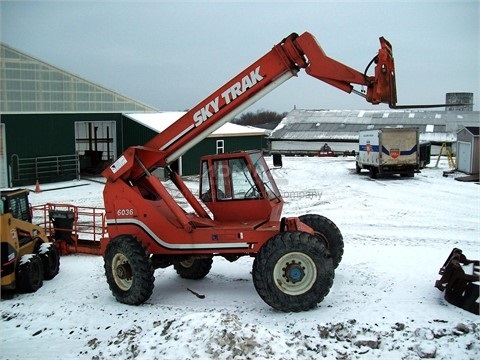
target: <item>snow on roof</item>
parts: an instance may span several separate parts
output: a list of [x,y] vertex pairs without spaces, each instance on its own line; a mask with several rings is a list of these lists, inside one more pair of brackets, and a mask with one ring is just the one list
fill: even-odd
[[345,140],[358,139],[358,131],[368,128],[378,128],[401,125],[418,128],[423,137],[429,141],[455,141],[457,132],[459,128],[478,124],[479,112],[475,111],[458,113],[453,111],[401,110],[312,110],[294,109],[286,115],[270,135],[270,140],[311,140],[334,139]]
[[[160,133],[166,129],[187,112],[175,111],[177,112],[166,112],[144,113],[126,113],[125,116],[142,125],[156,132]],[[249,126],[245,126],[232,123],[226,123],[209,135],[209,137],[217,137],[222,136],[226,137],[231,136],[251,136],[266,135],[266,130],[259,128]]]
[[166,129],[183,115],[186,113],[182,112],[176,111],[178,112],[166,112],[144,113],[129,113],[123,114],[127,117],[145,126],[152,130],[160,133]]

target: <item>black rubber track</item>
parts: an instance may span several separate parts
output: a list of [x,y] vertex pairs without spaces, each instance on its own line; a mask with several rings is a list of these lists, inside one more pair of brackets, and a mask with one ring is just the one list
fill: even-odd
[[[318,238],[307,233],[295,231],[296,232],[283,232],[278,234],[266,242],[257,254],[254,261],[252,273],[254,286],[262,299],[269,305],[275,309],[286,312],[294,312],[305,311],[313,308],[324,299],[324,297],[328,294],[333,283],[334,275],[333,261],[328,250],[322,242],[318,241]],[[284,292],[277,284],[279,280],[275,278],[274,271],[276,265],[283,256],[291,253],[300,253],[306,255],[313,261],[316,271],[316,277],[311,287],[301,294],[292,295]]]
[[325,217],[320,215],[314,214],[307,214],[299,217],[300,221],[309,226],[315,231],[316,235],[324,241],[327,248],[329,250],[333,260],[334,268],[336,269],[341,261],[344,251],[344,244],[343,237],[339,229],[332,221]]
[[[154,285],[154,269],[152,265],[150,257],[143,246],[134,238],[125,234],[124,236],[119,236],[111,240],[107,246],[104,257],[104,268],[108,283],[113,295],[119,302],[131,305],[138,305],[143,303],[149,299],[153,291]],[[122,255],[126,258],[131,270],[131,284],[130,288],[126,290],[122,290],[116,282],[113,272],[112,263],[117,254]]]
[[183,278],[188,279],[198,280],[204,278],[210,271],[212,266],[213,260],[212,258],[202,258],[198,259],[182,261],[173,261],[173,266],[179,276]]

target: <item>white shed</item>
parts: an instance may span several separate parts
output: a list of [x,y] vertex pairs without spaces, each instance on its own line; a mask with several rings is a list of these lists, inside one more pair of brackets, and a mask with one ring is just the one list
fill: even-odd
[[457,157],[456,161],[457,165],[457,170],[469,174],[479,174],[480,154],[480,145],[479,141],[480,127],[467,126],[457,132],[457,152],[456,150]]

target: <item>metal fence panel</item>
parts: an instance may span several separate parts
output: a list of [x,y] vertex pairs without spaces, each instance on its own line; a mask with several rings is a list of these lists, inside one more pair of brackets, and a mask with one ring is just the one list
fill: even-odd
[[11,179],[12,186],[16,186],[30,184],[34,184],[37,180],[43,182],[51,182],[78,179],[80,175],[79,162],[79,158],[77,154],[67,155],[62,155],[27,158],[21,158],[17,155],[13,154],[10,161]]

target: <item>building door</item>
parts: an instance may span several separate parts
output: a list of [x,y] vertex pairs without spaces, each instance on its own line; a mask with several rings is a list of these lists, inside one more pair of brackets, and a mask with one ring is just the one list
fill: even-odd
[[5,124],[1,123],[0,126],[0,188],[4,188],[8,187],[8,177],[6,153],[6,147],[5,128]]
[[458,141],[457,144],[457,169],[462,172],[469,173],[471,173],[471,166],[470,168],[472,154],[471,153],[471,148],[472,144],[468,142]]
[[95,173],[101,171],[104,167],[106,163],[110,163],[117,157],[116,150],[116,121],[77,121],[75,124],[75,149],[80,159],[80,167],[82,172],[90,172]]

